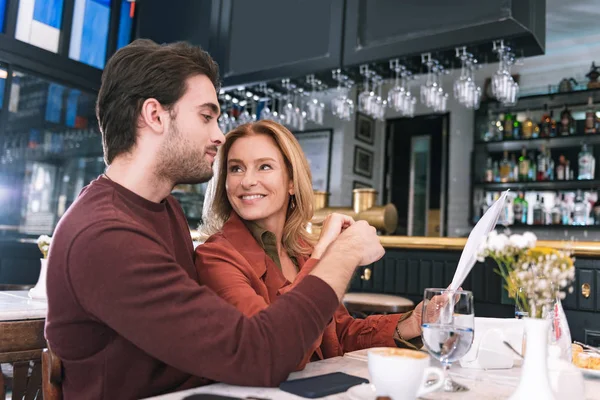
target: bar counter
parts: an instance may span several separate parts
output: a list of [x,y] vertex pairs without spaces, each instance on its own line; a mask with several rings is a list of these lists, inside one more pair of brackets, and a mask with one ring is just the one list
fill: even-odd
[[[432,250],[462,251],[468,238],[431,237],[389,236],[381,236],[381,242],[384,248],[389,249],[409,249]],[[596,257],[600,257],[600,242],[584,241],[573,241],[539,240],[536,245],[544,247],[550,247],[558,249],[564,249],[568,246],[575,256]]]

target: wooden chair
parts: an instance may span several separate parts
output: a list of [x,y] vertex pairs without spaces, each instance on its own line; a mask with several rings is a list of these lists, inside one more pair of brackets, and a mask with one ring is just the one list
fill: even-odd
[[0,321],[0,363],[12,365],[12,376],[5,376],[0,373],[0,399],[5,400],[7,389],[12,388],[12,400],[42,400],[42,370],[41,361],[42,349],[47,346],[44,337],[44,319],[9,321]]
[[42,353],[42,384],[43,400],[63,400],[62,388],[63,370],[61,360],[52,352],[50,348],[45,348]]

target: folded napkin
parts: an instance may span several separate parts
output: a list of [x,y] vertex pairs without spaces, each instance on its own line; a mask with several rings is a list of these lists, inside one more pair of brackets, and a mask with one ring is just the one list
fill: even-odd
[[519,357],[510,350],[503,342],[506,341],[519,352],[522,348],[523,332],[523,321],[515,318],[486,318],[476,317],[474,325],[474,338],[472,346],[468,353],[459,361],[463,368],[484,369],[505,369],[512,368]]
[[453,280],[448,289],[456,290],[460,287],[470,272],[476,261],[478,252],[482,243],[486,240],[487,236],[495,227],[501,213],[504,209],[505,201],[509,191],[507,189],[500,197],[486,212],[481,218],[470,233],[462,252]]

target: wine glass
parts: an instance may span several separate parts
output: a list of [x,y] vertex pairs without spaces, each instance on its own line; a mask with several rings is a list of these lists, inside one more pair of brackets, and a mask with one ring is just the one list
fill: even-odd
[[470,291],[433,288],[425,289],[422,316],[422,336],[423,342],[432,356],[440,361],[443,367],[445,376],[443,390],[447,392],[453,392],[468,391],[467,387],[457,383],[450,378],[448,371],[452,363],[462,358],[470,349],[473,341],[474,333],[474,310],[473,295]]

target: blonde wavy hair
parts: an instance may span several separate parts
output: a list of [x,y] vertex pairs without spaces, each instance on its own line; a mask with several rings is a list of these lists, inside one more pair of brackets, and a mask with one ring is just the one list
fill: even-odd
[[290,199],[282,239],[282,244],[290,256],[310,255],[316,240],[315,236],[307,231],[307,225],[314,215],[314,195],[312,187],[312,179],[308,162],[299,143],[291,132],[281,124],[268,120],[260,121],[241,125],[227,134],[225,143],[219,150],[215,164],[215,176],[209,183],[206,193],[203,210],[203,223],[198,230],[202,241],[206,240],[211,235],[221,230],[233,210],[226,193],[227,164],[229,151],[236,140],[242,137],[257,135],[265,135],[271,137],[275,142],[284,159],[288,174],[293,183],[294,193]]

